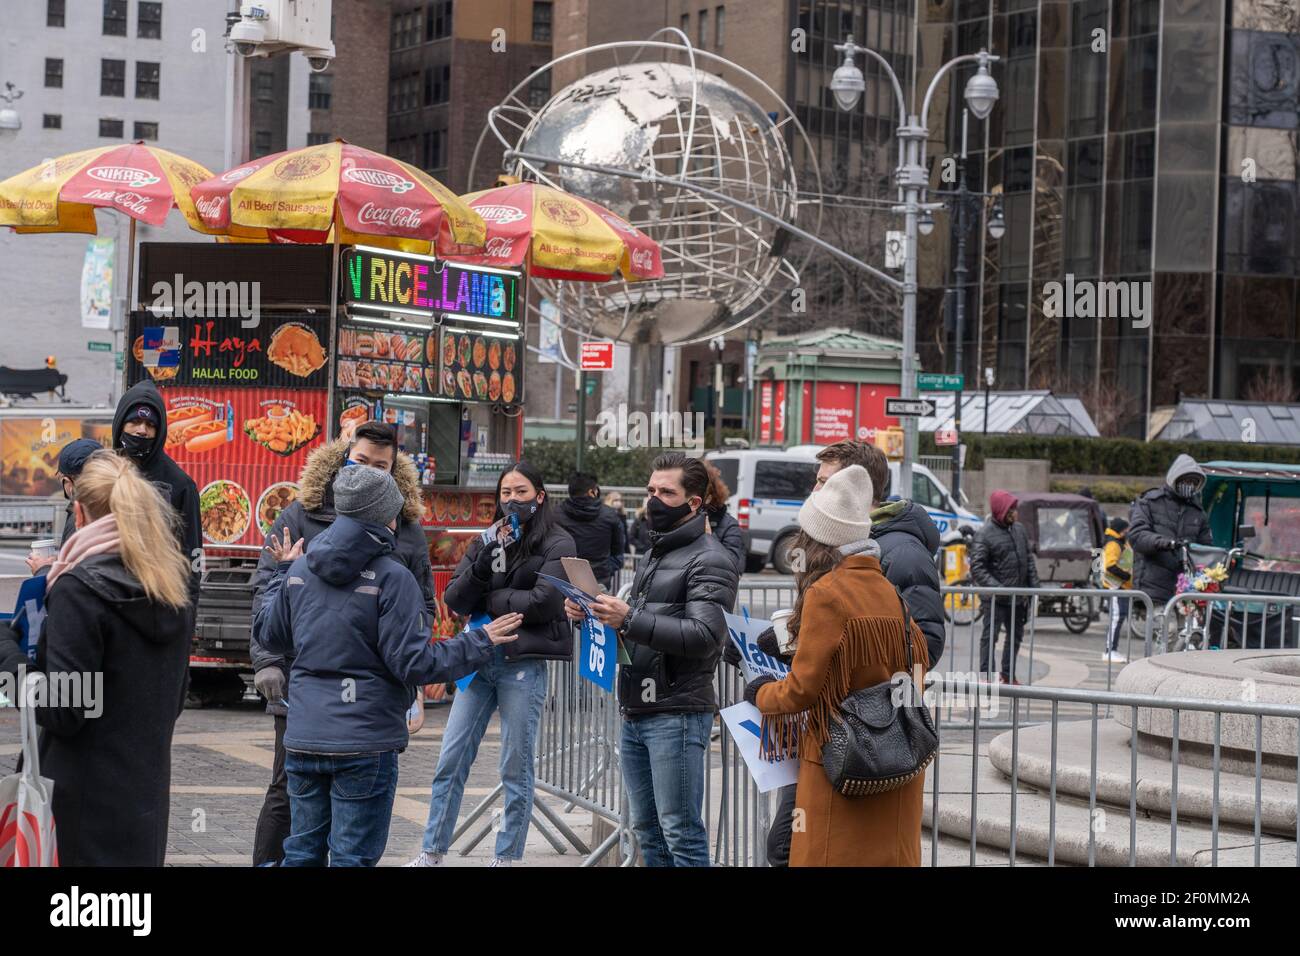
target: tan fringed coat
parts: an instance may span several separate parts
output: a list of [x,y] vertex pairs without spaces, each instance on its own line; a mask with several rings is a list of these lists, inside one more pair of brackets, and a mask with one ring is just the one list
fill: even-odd
[[[843,798],[832,789],[819,758],[841,700],[852,691],[890,680],[894,673],[907,670],[902,613],[897,592],[883,575],[878,558],[854,554],[816,582],[805,594],[797,647],[789,676],[759,688],[756,703],[763,716],[764,738],[777,741],[778,749],[801,757],[789,866],[919,866],[924,775],[896,790],[872,796]],[[913,622],[913,665],[928,670],[928,654],[924,636]]]

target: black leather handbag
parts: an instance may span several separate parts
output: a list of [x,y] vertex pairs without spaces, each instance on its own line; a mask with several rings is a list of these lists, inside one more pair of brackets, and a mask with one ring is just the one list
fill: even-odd
[[823,766],[833,789],[847,798],[878,794],[902,787],[924,772],[938,750],[938,734],[931,715],[912,679],[913,667],[912,619],[906,603],[899,593],[907,644],[907,673],[876,685],[854,691],[841,702],[838,716],[832,723],[828,740],[822,751]]

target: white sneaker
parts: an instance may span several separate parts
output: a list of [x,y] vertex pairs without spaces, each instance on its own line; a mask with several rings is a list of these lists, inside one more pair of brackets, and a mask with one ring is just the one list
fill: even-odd
[[1118,651],[1106,651],[1103,658],[1105,662],[1113,663],[1127,663],[1128,661],[1127,657]]
[[403,866],[406,867],[433,867],[443,865],[443,855],[439,854],[431,854],[426,851],[422,851],[415,859]]
[[513,860],[497,857],[492,860],[488,867],[511,867],[513,864]]

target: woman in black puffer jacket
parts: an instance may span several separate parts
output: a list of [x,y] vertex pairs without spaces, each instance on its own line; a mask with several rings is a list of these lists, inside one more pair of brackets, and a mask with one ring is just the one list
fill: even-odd
[[[450,846],[467,777],[492,713],[499,708],[502,725],[501,771],[505,795],[503,819],[497,834],[494,865],[504,865],[522,858],[533,805],[535,740],[547,686],[546,660],[569,660],[573,649],[573,631],[565,616],[563,595],[538,574],[567,579],[560,558],[577,556],[573,538],[557,524],[539,472],[523,461],[512,465],[499,479],[496,539],[487,544],[476,538],[459,564],[443,598],[450,610],[467,615],[485,614],[493,618],[515,611],[523,615],[517,641],[497,646],[494,658],[477,672],[466,689],[456,695],[445,731],[434,780],[422,852],[410,866],[439,865]],[[501,545],[509,536],[505,519],[511,513],[521,521],[520,539]]]
[[744,533],[736,519],[727,511],[727,503],[731,493],[717,468],[705,461],[705,468],[709,475],[709,484],[704,503],[704,510],[708,520],[711,533],[731,556],[735,565],[737,575],[743,574],[745,569],[747,546]]

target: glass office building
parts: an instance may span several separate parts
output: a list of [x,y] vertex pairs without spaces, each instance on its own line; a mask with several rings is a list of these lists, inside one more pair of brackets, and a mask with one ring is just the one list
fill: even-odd
[[[949,57],[986,47],[1003,58],[995,68],[1002,98],[986,123],[971,122],[967,182],[972,189],[1004,193],[1006,235],[995,244],[981,227],[968,244],[964,372],[974,382],[991,366],[999,388],[1048,387],[1110,404],[1117,432],[1142,438],[1150,412],[1186,396],[1287,400],[1300,392],[1300,316],[1297,312],[1300,244],[1296,183],[1300,74],[1300,4],[1253,0],[921,0],[918,61],[921,89]],[[956,246],[945,217],[923,248],[918,338],[925,368],[950,368],[953,329],[945,323],[942,296]],[[968,71],[958,71],[948,91],[939,92],[931,118],[932,182],[938,187],[941,159],[960,149],[961,93]],[[1060,316],[1051,306],[1052,283],[1133,296],[1121,316],[1088,316],[1086,302]]]

